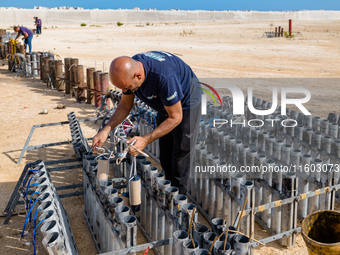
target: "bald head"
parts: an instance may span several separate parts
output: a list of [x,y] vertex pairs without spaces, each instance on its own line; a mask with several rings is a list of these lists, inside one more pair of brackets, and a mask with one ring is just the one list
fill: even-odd
[[131,58],[126,56],[122,56],[115,59],[111,62],[109,74],[111,83],[117,87],[123,90],[124,92],[129,89],[134,90],[141,86],[144,80],[145,75],[144,74],[144,68],[141,62],[135,60]]

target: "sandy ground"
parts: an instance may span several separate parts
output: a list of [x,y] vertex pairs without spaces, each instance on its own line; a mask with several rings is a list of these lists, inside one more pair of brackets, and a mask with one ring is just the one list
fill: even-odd
[[[178,23],[128,24],[118,27],[114,23],[92,27],[63,27],[43,29],[43,34],[33,39],[33,51],[52,51],[62,58],[69,57],[79,58],[80,63],[86,67],[95,67],[99,70],[108,71],[109,64],[113,58],[123,55],[131,56],[139,52],[150,50],[163,50],[175,53],[190,65],[198,77],[211,78],[258,78],[249,80],[256,89],[255,94],[262,98],[268,98],[271,92],[270,88],[278,81],[290,87],[298,86],[310,89],[313,98],[306,106],[313,115],[326,118],[329,112],[340,112],[340,103],[339,82],[327,78],[339,78],[340,74],[340,21],[295,21],[293,31],[300,31],[303,36],[291,39],[281,38],[262,38],[263,31],[273,31],[275,26],[283,26],[287,31],[288,21],[280,21],[242,22],[227,22]],[[1,109],[0,136],[0,211],[3,211],[25,164],[40,159],[47,161],[51,160],[71,158],[74,152],[71,145],[60,146],[28,151],[20,164],[16,164],[27,137],[33,125],[67,120],[67,113],[74,111],[78,118],[92,117],[95,109],[93,105],[75,103],[75,99],[71,99],[62,92],[53,92],[40,81],[33,82],[32,78],[16,77],[8,72],[7,66],[0,67]],[[83,196],[62,199],[68,214],[80,254],[97,254],[83,216]],[[25,216],[13,216],[8,225],[0,225],[1,254],[32,254],[33,248],[18,242]],[[36,130],[29,145],[35,145],[70,140],[69,125],[40,128]],[[255,250],[255,254],[308,254],[300,234],[295,247],[287,249],[274,242]],[[55,186],[82,182],[81,170],[56,172],[52,176]],[[89,122],[81,124],[86,137],[93,137],[99,126]],[[259,239],[269,236],[257,225],[255,238]],[[66,104],[66,109],[56,109],[58,103]],[[47,116],[39,113],[45,108],[49,110]],[[298,78],[292,85],[292,80],[276,78]],[[24,212],[23,207],[19,206],[15,212]],[[244,88],[250,84],[242,80]],[[46,254],[41,245],[40,254]],[[38,244],[42,237],[38,236]]]

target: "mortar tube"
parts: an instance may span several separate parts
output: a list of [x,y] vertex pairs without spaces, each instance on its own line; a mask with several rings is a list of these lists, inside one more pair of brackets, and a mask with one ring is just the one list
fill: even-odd
[[223,216],[222,216],[227,222],[231,222],[231,201],[232,201],[230,197],[227,193],[224,192],[223,197]]
[[137,155],[139,156],[136,156],[136,165],[137,175],[142,176],[143,174],[141,168],[141,163],[146,161],[146,157],[141,155]]
[[131,215],[121,218],[122,228],[121,238],[123,243],[123,248],[129,248],[137,245],[137,220],[135,216],[129,216]]
[[[101,71],[98,70],[93,72],[93,79],[94,91],[95,89],[94,95],[95,107],[99,107],[101,104],[101,97],[99,93],[97,92],[100,92],[100,75]],[[71,61],[72,63],[72,60]]]
[[[252,193],[253,195],[254,184],[253,182],[246,180],[245,180],[240,183],[240,187],[241,199],[244,204],[245,200],[245,199],[248,195],[248,198],[245,206],[245,210],[248,209],[250,209],[254,198],[253,199]],[[249,236],[251,233],[251,224],[252,226],[251,219],[251,215],[249,214],[250,215],[246,215],[241,218],[240,231],[241,232]],[[261,193],[261,202],[262,200],[262,191]]]
[[[172,215],[174,215],[174,203],[173,199],[175,195],[178,195],[179,189],[176,187],[173,186],[166,188],[165,193],[166,191],[166,206],[169,210]],[[170,238],[172,237],[173,229],[173,223],[171,219],[167,220],[167,218],[166,217],[165,230],[165,238]],[[173,245],[174,244],[170,244],[165,246],[164,247],[164,254],[167,255],[172,255]]]
[[203,235],[208,232],[210,232],[209,227],[205,225],[198,223],[196,223],[195,226],[195,228],[193,228],[193,235],[192,233],[193,239],[197,241],[199,245],[199,247],[203,247]]
[[[227,239],[227,243],[229,243],[231,247],[231,249],[234,249],[234,236],[238,234],[234,232],[230,232],[228,231]],[[231,226],[226,227],[230,230],[231,230],[235,231],[236,229],[236,227],[232,226]],[[225,235],[219,240],[224,241],[225,241]],[[224,231],[227,229],[225,228],[222,230]]]
[[[224,191],[217,185],[215,185],[216,202],[215,205],[215,217],[224,217],[223,199],[224,195]],[[223,161],[218,161],[216,167],[216,177],[219,182],[223,185],[224,175],[223,169],[228,170],[227,167],[227,162]]]
[[266,153],[268,153],[271,157],[273,154],[273,150],[275,138],[275,136],[271,135],[269,135],[266,139]]
[[[158,221],[157,233],[157,237],[159,240],[163,240],[165,238],[166,222],[165,214],[163,210],[159,208]],[[160,188],[158,192],[158,196],[160,201],[165,205],[166,192],[166,188],[168,188],[171,186],[171,182],[168,180],[162,180],[158,182],[158,185]],[[158,251],[162,254],[164,254],[164,246],[162,246],[158,248]]]
[[329,128],[329,135],[335,139],[338,138],[339,129],[339,125],[338,124],[334,122],[335,123],[330,123]]
[[[192,214],[193,215],[193,224],[198,222],[198,214],[197,209],[195,205],[190,203],[185,203],[187,204],[182,205],[181,209],[182,211],[182,230],[187,230],[185,231],[190,232],[189,226],[190,224]],[[193,211],[194,207],[195,209],[195,211],[194,216],[193,213]],[[192,228],[194,227],[192,226],[191,226]],[[189,215],[190,213],[190,217]]]
[[[263,179],[263,169],[264,161],[266,160],[266,156],[263,154],[256,154],[255,157],[255,164],[253,165],[257,166],[259,171],[255,173],[256,175],[256,179]],[[256,183],[254,179],[255,195],[255,199],[254,203],[256,207],[262,205],[263,203],[263,192],[264,188],[257,182]],[[262,212],[256,213],[261,220]]]
[[225,161],[230,162],[232,162],[233,157],[232,152],[233,154],[233,144],[236,140],[236,138],[232,136],[228,138],[227,143],[227,160]]
[[181,254],[186,255],[188,255],[195,251],[199,249],[199,243],[195,240],[194,239],[194,244],[193,244],[191,239],[187,240],[186,240],[182,242],[183,248],[183,253]]
[[265,152],[266,138],[269,136],[267,132],[265,131],[263,131],[259,133],[258,144],[259,149],[261,152]]
[[250,241],[248,237],[241,235],[238,234],[234,236],[234,251],[235,251],[237,255],[248,255],[249,243]]
[[[142,202],[140,208],[141,211],[140,222],[144,229],[146,228],[146,224],[147,208],[146,209],[147,201],[147,197],[145,189],[143,185],[141,187],[141,196]],[[151,162],[149,161],[143,161],[145,162],[141,162],[140,166],[142,175],[142,179],[146,182],[146,176],[147,168],[148,170],[151,166]]]
[[[295,208],[293,203],[289,203],[281,206],[282,217],[281,222],[281,232],[285,232],[290,230],[294,228],[294,212]],[[287,198],[293,197],[297,194],[296,185],[297,178],[294,172],[288,172],[283,174],[283,182],[282,189],[284,197]],[[285,246],[290,247],[294,245],[293,236],[287,236],[289,237],[284,237],[282,238],[280,243]]]
[[[209,178],[206,177],[208,176],[203,176],[202,174],[202,208],[207,212],[208,212],[209,206],[209,201],[210,197],[209,192]],[[208,160],[208,159],[212,154],[212,152],[210,151],[204,151],[202,152],[203,166],[207,167],[209,165]]]
[[[57,79],[57,77],[63,76],[62,64],[62,60],[56,60],[55,63],[55,70],[54,74],[55,74],[54,78],[55,84],[55,88],[59,90],[57,91],[63,91],[65,90],[65,86],[63,82],[60,78]],[[33,62],[33,66],[34,68],[34,64]]]
[[[281,207],[276,207],[271,209],[271,227],[276,234],[282,233],[281,232]],[[280,168],[278,171],[275,171],[275,169],[272,173],[272,187],[278,191],[280,194],[282,191],[282,173]],[[272,200],[276,201],[277,200],[281,198],[275,196],[273,197],[272,195]],[[275,164],[274,169],[279,168],[281,167]]]
[[243,129],[242,143],[243,142],[245,144],[250,144],[251,142],[251,128],[249,126],[245,126]]
[[[201,206],[202,204],[202,198],[203,194],[202,190],[203,180],[201,175],[196,173],[196,187],[195,185],[196,192],[192,192],[195,193],[196,193],[196,200]],[[196,146],[196,164],[203,166],[202,160],[203,156],[203,151],[205,151],[206,147],[202,146],[200,146],[199,145],[198,150]]]
[[260,128],[251,128],[251,145],[252,145],[257,148],[258,148],[258,144],[259,134],[261,130]]
[[321,118],[319,117],[313,117],[312,122],[312,127],[313,131],[317,131],[319,132],[322,130],[320,129],[321,123]]
[[248,152],[250,148],[250,146],[248,145],[243,145],[239,151],[239,161],[242,166],[246,166],[247,162],[246,161],[246,157]]
[[203,248],[207,250],[209,250],[214,241],[217,236],[218,238],[218,235],[214,232],[208,232],[203,234]]
[[[130,216],[129,215],[130,208],[127,206],[123,205],[121,206],[117,206],[115,209],[115,228],[120,238],[121,236],[122,227],[121,224],[121,219],[126,216]],[[98,229],[97,232],[99,231]]]
[[229,243],[226,243],[226,246],[224,241],[216,241],[213,248],[214,254],[215,255],[226,255],[231,254],[232,250],[231,252],[231,247]]
[[[89,89],[94,90],[93,75],[94,70],[95,72],[95,68],[87,68],[86,71],[86,83],[87,89]],[[87,104],[91,104],[94,105],[94,93],[93,91],[87,90]],[[66,69],[66,66],[65,67]]]
[[63,239],[59,234],[58,232],[55,232],[51,233],[42,239],[42,243],[48,252],[48,254],[63,254],[64,252],[64,248],[65,248],[62,244]]
[[255,164],[255,156],[257,153],[257,151],[253,149],[251,149],[247,151],[247,155],[246,160],[247,164],[245,165],[250,166],[254,166]]
[[295,168],[294,172],[300,165],[301,150],[299,149],[294,149],[291,151],[290,160],[290,164],[295,167]]
[[33,66],[32,71],[32,73],[33,77],[37,77],[38,76],[37,63],[37,56],[36,54],[32,54],[32,68]]
[[[322,188],[329,187],[333,185],[334,179],[333,166],[331,165],[327,165],[327,168],[323,169],[322,170],[320,177],[320,181],[322,185]],[[333,206],[332,205],[332,192],[327,192],[327,193],[319,195],[319,210],[334,210]],[[323,166],[322,166],[323,168],[325,167]]]
[[[146,209],[145,224],[146,224],[145,229],[150,238],[151,238],[152,222],[152,218],[153,200],[148,192],[146,194],[146,200],[145,211]],[[147,184],[151,189],[152,187],[152,181],[151,179],[152,175],[158,172],[158,170],[156,167],[152,167],[152,166],[146,170],[146,174]]]
[[322,137],[321,142],[321,149],[327,152],[327,153],[331,153],[331,151],[332,137],[330,135],[326,135]]
[[281,160],[281,153],[283,142],[282,140],[276,139],[274,143],[273,150],[273,157],[277,159]]
[[304,115],[303,126],[306,128],[313,128],[313,116],[311,115]]
[[107,210],[108,209],[110,204],[109,201],[110,199],[114,197],[118,197],[118,190],[114,188],[108,188],[104,190],[105,197],[105,201],[104,208]]
[[60,226],[56,220],[51,220],[47,222],[45,220],[40,230],[43,235],[43,237],[45,237],[51,233],[55,232],[59,232],[61,227]]
[[220,157],[220,158],[224,156],[222,153],[223,149],[223,142],[224,130],[220,128],[217,132],[217,144],[214,146],[218,147],[216,149],[216,153],[213,155],[216,155]]
[[75,82],[76,82],[78,86],[76,90],[77,96],[76,94],[76,99],[79,100],[83,98],[85,98],[85,90],[79,87],[84,85],[84,67],[81,65],[77,65],[74,70],[75,72]]
[[172,255],[183,255],[183,247],[182,243],[187,240],[188,240],[188,236],[187,232],[182,230],[178,230],[173,233],[173,246]]
[[31,76],[31,70],[32,72],[31,67],[31,57],[30,55],[27,55],[25,56],[26,60],[26,76],[29,77]]
[[222,139],[221,147],[220,151],[220,155],[219,156],[221,160],[226,161],[227,159],[227,143],[229,136],[229,134],[224,134],[221,139]]
[[[158,227],[158,218],[159,210],[157,203],[154,201],[152,201],[151,221],[151,238],[155,241],[159,240],[157,235]],[[160,189],[159,182],[159,181],[164,180],[164,174],[160,173],[154,173],[152,176],[152,188],[155,194],[157,195]]]
[[181,226],[182,222],[182,206],[187,203],[187,198],[186,196],[182,194],[179,194],[174,196],[174,215],[178,218],[178,222]]
[[332,143],[332,154],[340,158],[340,139],[338,139],[336,140]]
[[283,144],[281,150],[281,161],[282,161],[287,165],[289,165],[291,160],[290,158],[291,158],[292,145],[288,144]]
[[[304,173],[308,176],[309,174],[309,170],[307,173],[306,169],[309,168],[310,168],[311,159],[311,155],[307,154],[303,154],[301,157],[301,171]],[[299,201],[298,206],[298,210],[303,218],[305,218],[307,215],[308,203],[308,199],[304,199],[304,200]],[[300,178],[299,179],[299,186],[298,184],[299,190],[299,194],[304,194],[308,192],[309,190],[309,184],[307,180]]]
[[[240,199],[240,184],[242,180],[243,182],[243,175],[239,173],[236,173],[232,175],[231,180],[231,190],[236,197]],[[236,218],[238,213],[240,210],[240,206],[233,200],[232,199],[231,206],[231,218],[232,222],[234,222]]]
[[86,158],[89,157],[93,156],[93,153],[91,152],[86,152],[82,154],[82,157],[83,169],[86,169]]
[[303,130],[303,134],[302,141],[308,144],[311,144],[312,140],[312,136],[313,130],[308,128],[306,128]]
[[239,151],[242,145],[242,142],[240,141],[236,141],[236,139],[233,143],[232,150],[232,162],[238,162],[239,160]]
[[323,119],[322,121],[321,119],[320,126],[320,132],[324,134],[328,134],[329,132],[329,120],[325,119]]
[[[190,184],[190,193],[193,198],[194,196],[194,198],[196,201],[198,197],[197,195],[198,189],[197,184],[198,186],[198,174],[195,172],[197,171],[191,171],[191,175],[189,180]],[[200,159],[200,152],[206,148],[204,147],[199,144],[198,143],[195,147],[194,161],[194,165],[193,168],[195,168],[195,166],[200,165],[200,164],[196,161]]]
[[115,209],[116,207],[124,205],[124,202],[123,198],[119,197],[113,197],[109,199],[108,198],[110,217],[112,220],[115,219]]
[[297,125],[296,127],[295,125],[294,136],[294,137],[300,140],[301,142],[303,139],[303,133],[304,127],[301,125]]
[[314,147],[315,147],[319,149],[321,149],[321,139],[322,133],[320,132],[313,132],[312,135],[311,145]]
[[212,225],[211,223],[212,228],[212,232],[216,233],[218,236],[222,234],[223,232],[223,228],[227,226],[228,223],[222,218],[216,218],[212,219]]
[[214,129],[216,128],[212,127],[206,127],[207,131],[208,131],[208,135],[206,141],[207,150],[214,152],[212,146],[213,148],[213,139]]
[[[76,67],[79,63],[79,59],[75,58],[71,58],[70,63],[70,67],[67,71],[69,72],[69,78],[70,82],[77,82],[76,81]],[[73,90],[72,89],[74,85],[71,83],[70,84],[70,92],[71,96],[73,94]]]
[[[212,173],[211,176],[209,179],[209,198],[208,213],[210,217],[215,217],[216,198],[216,186],[213,180],[213,179],[216,175],[216,171],[213,175]],[[219,160],[218,156],[210,156],[209,159],[209,165],[210,167],[214,167],[216,168],[218,160]]]
[[293,121],[288,121],[287,124],[286,130],[285,130],[286,132],[285,133],[290,136],[293,137],[294,137],[295,133],[294,131],[295,127],[294,124],[295,126],[295,122]]
[[[322,168],[323,161],[321,159],[315,158],[311,160],[310,171],[310,177],[318,181],[320,181],[321,172],[319,172],[319,169],[323,169]],[[316,196],[308,198],[308,208],[307,213],[310,214],[318,210],[319,210],[319,196]],[[315,185],[316,184],[310,183],[309,186],[309,191],[314,191],[320,188]],[[313,170],[315,166],[315,170],[313,172]]]
[[218,148],[219,150],[219,141],[217,140],[219,140],[218,136],[219,138],[219,132],[222,132],[223,134],[223,131],[219,131],[217,128],[213,128],[212,131],[212,149],[213,155],[218,155],[219,153]]

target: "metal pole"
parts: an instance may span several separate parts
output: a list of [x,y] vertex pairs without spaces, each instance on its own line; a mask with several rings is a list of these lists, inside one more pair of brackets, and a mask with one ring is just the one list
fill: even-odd
[[[275,161],[271,159],[266,159],[268,160],[265,160],[266,171],[263,172],[263,179],[267,182],[269,186],[272,186],[272,174],[273,168],[275,165]],[[270,228],[271,226],[271,209],[266,209],[268,210],[264,210],[261,214],[261,218],[264,223]],[[265,204],[272,202],[272,195],[270,191],[268,189],[264,188],[263,191],[263,196],[262,203]]]
[[[158,240],[163,240],[165,237],[165,233],[166,223],[165,214],[163,210],[161,209],[159,209],[158,219],[157,236]],[[171,186],[171,182],[168,180],[161,180],[158,182],[159,188],[158,195],[160,202],[164,205],[165,205],[166,195],[166,189]],[[158,249],[161,254],[164,254],[164,246],[162,246],[158,248]]]
[[[254,188],[254,183],[250,181],[245,180],[240,183],[240,194],[242,203],[245,203],[245,200],[248,195],[247,203],[246,201],[245,209],[250,209],[254,200],[254,198],[252,196],[252,191]],[[239,216],[243,218],[239,219],[241,221],[240,228],[240,232],[241,232],[249,236],[251,233],[251,215],[247,215],[242,217],[242,216],[243,215]]]
[[[208,212],[209,206],[209,201],[210,197],[209,192],[209,178],[206,176],[202,177],[202,208],[207,212]],[[202,152],[203,165],[204,167],[208,167],[209,163],[208,159],[212,154],[212,152],[210,151],[206,151],[206,150]]]
[[[321,159],[315,158],[313,159],[312,159],[310,167],[310,177],[314,179],[315,180],[320,181],[321,171],[318,169],[322,169],[322,165],[323,161]],[[319,206],[319,196],[316,196],[308,198],[308,214],[310,214],[318,210]],[[314,191],[319,188],[313,183],[310,183],[309,186],[309,191]]]
[[[283,205],[281,207],[282,218],[281,225],[281,232],[285,232],[289,230],[293,229],[293,225],[296,220],[294,216],[295,205],[294,202],[289,204]],[[283,183],[282,188],[283,194],[285,198],[294,197],[297,195],[296,185],[297,179],[295,173],[289,172],[283,174]],[[289,247],[293,246],[295,243],[295,239],[293,242],[293,236],[288,236],[290,237],[283,237],[281,240],[281,244],[286,246]]]
[[[281,207],[274,207],[276,208],[272,208],[271,213],[272,213],[271,222],[271,227],[276,234],[282,233],[281,232]],[[274,165],[274,170],[272,173],[272,184],[273,188],[277,190],[280,194],[282,190],[282,171],[280,168],[280,166],[276,165],[275,167]],[[275,196],[274,198],[271,199],[275,201],[281,198]]]
[[[240,184],[242,180],[243,182],[243,175],[239,173],[236,173],[231,176],[231,190],[236,197],[240,199]],[[233,225],[232,224],[235,220],[239,211],[240,211],[240,207],[236,201],[232,200],[231,205],[231,218],[232,222],[229,224]]]

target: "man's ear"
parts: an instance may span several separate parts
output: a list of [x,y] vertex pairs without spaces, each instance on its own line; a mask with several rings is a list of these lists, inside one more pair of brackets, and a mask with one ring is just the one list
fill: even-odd
[[137,78],[137,80],[141,80],[142,78],[142,76],[141,72],[137,71],[139,72],[137,72],[134,74],[134,78]]

